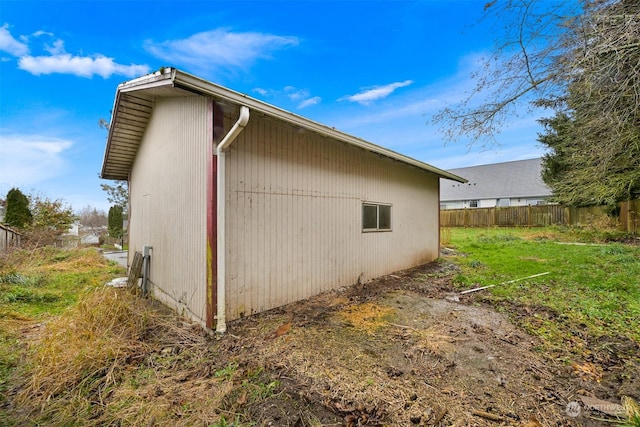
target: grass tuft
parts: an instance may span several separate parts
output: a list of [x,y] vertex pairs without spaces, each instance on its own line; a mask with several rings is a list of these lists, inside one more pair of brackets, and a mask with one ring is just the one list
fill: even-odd
[[148,333],[148,320],[152,314],[146,305],[136,304],[132,300],[137,298],[124,290],[109,288],[101,288],[89,292],[76,306],[48,324],[45,332],[42,337],[33,347],[33,357],[35,364],[31,367],[30,380],[18,395],[17,402],[24,405],[44,406],[46,402],[64,392],[68,393],[73,390],[96,391],[103,391],[117,380],[114,376],[115,371],[125,358],[134,357],[145,352],[145,344],[139,339]]
[[627,427],[640,427],[640,404],[631,398],[627,396],[622,396],[622,404],[625,410],[625,413],[628,419],[620,425],[622,426]]
[[377,304],[368,302],[361,304],[347,307],[338,313],[339,316],[344,322],[358,330],[363,331],[369,334],[373,334],[378,330],[388,325],[395,315],[395,309]]

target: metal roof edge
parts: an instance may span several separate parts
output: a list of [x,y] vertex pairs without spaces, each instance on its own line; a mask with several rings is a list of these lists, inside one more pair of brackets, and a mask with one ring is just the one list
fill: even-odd
[[118,106],[120,99],[120,84],[116,90],[116,94],[111,112],[111,116],[110,119],[106,145],[105,150],[103,157],[101,172],[99,176],[102,179],[116,179],[118,178],[106,176],[106,170],[108,155],[110,151],[113,131],[114,127],[113,125],[114,119],[116,115]]
[[426,170],[439,176],[463,183],[467,183],[467,180],[454,174],[380,146],[296,114],[224,87],[178,70],[174,70],[174,81],[177,87],[199,91],[203,93],[220,97],[240,105],[244,105],[262,113],[302,127],[331,138],[336,139],[395,160]]
[[171,86],[197,93],[224,99],[239,105],[244,105],[261,113],[310,130],[314,132],[361,148],[427,171],[441,177],[464,183],[469,181],[457,175],[412,158],[325,125],[227,88],[171,67],[163,67],[158,71],[120,84],[116,91],[103,163],[100,177],[104,179],[119,179],[107,176],[105,171],[116,117],[122,93],[141,91],[163,86]]
[[102,167],[100,175],[100,179],[118,180],[122,180],[127,178],[112,176],[106,173],[107,160],[110,149],[112,139],[112,135],[115,128],[115,118],[118,112],[120,102],[123,93],[143,90],[161,86],[173,86],[173,78],[177,70],[169,67],[164,67],[157,71],[119,84],[117,88],[111,115],[107,139],[107,144],[103,158]]

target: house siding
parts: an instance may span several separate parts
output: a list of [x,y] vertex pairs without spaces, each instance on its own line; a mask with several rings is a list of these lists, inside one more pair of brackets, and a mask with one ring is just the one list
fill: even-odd
[[153,247],[150,268],[150,278],[151,290],[156,298],[204,324],[206,317],[206,300],[207,196],[207,143],[210,139],[207,133],[207,99],[199,96],[187,97],[157,98],[130,175],[130,242],[129,256],[131,260],[135,251],[141,252],[145,244]]
[[[438,177],[431,173],[266,117],[255,115],[226,153],[226,204],[227,232],[226,299],[228,320],[273,308],[326,291],[431,261],[438,256]],[[366,201],[392,204],[392,232],[362,232],[362,203]],[[229,128],[234,120],[226,118],[225,129]]]

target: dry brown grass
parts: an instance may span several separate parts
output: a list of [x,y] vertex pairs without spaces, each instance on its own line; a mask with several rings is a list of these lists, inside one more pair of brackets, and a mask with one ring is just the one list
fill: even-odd
[[92,270],[104,268],[107,262],[103,256],[96,250],[91,248],[71,250],[62,249],[51,247],[42,247],[32,250],[20,249],[0,254],[0,274],[15,271],[19,271],[26,274],[45,271],[66,272],[74,272]]
[[[164,309],[125,290],[105,287],[87,293],[76,306],[46,324],[39,339],[32,344],[29,364],[23,368],[25,381],[21,386],[13,403],[20,417],[49,425],[67,425],[72,419],[79,425],[109,425],[122,423],[133,425],[159,418],[165,407],[171,407],[174,416],[176,411],[171,402],[165,405],[151,405],[144,400],[153,396],[153,392],[135,385],[138,367],[150,363],[161,364],[164,370],[167,360],[176,361],[175,349],[179,348],[185,356],[191,348],[196,352],[206,352],[206,338],[199,329],[183,323]],[[84,262],[81,258],[71,262]],[[204,393],[207,398],[216,399]]]
[[627,396],[623,396],[621,400],[627,419],[626,423],[622,426],[639,427],[640,425],[640,404],[633,399]]
[[451,241],[451,228],[449,227],[440,227],[440,245],[447,246],[445,245],[450,245]]
[[348,306],[338,313],[340,318],[349,325],[368,334],[372,334],[379,329],[386,326],[395,313],[395,309],[377,304],[369,302],[352,306]]
[[75,307],[46,325],[46,329],[41,338],[33,347],[33,365],[29,380],[18,396],[17,402],[21,404],[34,403],[43,404],[63,392],[88,386],[96,389],[105,388],[114,382],[113,373],[126,357],[130,357],[146,352],[145,343],[139,339],[147,332],[147,321],[151,313],[146,305],[134,303],[132,295],[119,289],[105,288],[91,292]]

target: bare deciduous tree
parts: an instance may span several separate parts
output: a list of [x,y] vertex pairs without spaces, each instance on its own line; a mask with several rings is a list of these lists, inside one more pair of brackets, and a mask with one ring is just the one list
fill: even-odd
[[[496,135],[504,124],[513,119],[519,109],[546,108],[560,120],[543,120],[547,132],[552,133],[550,138],[540,137],[540,141],[552,150],[545,160],[546,175],[557,197],[564,202],[575,204],[611,203],[632,197],[640,188],[640,6],[636,0],[584,0],[576,2],[527,0],[509,0],[486,4],[487,17],[500,24],[503,30],[495,32],[497,39],[502,40],[477,74],[475,90],[460,103],[442,110],[435,119],[443,124],[445,133],[450,141],[466,135],[482,145],[494,144]],[[563,125],[554,130],[553,125]]]
[[87,205],[78,212],[77,215],[82,226],[89,227],[92,231],[96,231],[102,228],[107,226],[107,216],[105,212],[89,205]]
[[545,101],[545,106],[564,96],[571,72],[567,66],[579,21],[580,8],[562,1],[509,0],[501,2],[496,1],[486,4],[484,21],[492,25],[496,41],[492,54],[482,59],[480,67],[472,76],[476,86],[465,99],[454,105],[446,107],[435,116],[434,120],[442,125],[442,129],[448,140],[455,140],[463,136],[471,137],[477,144],[490,145],[495,144],[495,135],[524,108],[528,112],[542,105],[539,101]]

